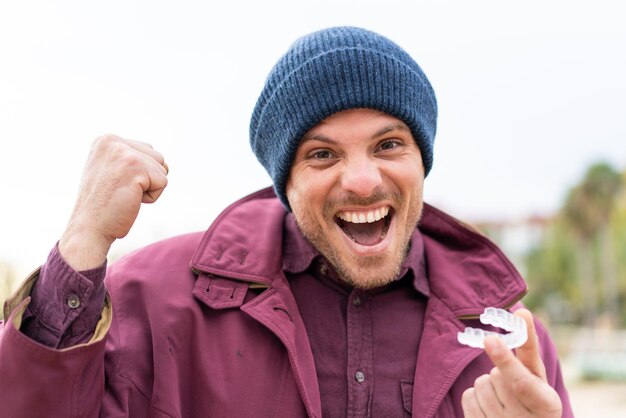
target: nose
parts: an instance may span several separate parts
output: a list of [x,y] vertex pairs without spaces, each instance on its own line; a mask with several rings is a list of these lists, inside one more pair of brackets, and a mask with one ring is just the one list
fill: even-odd
[[360,197],[369,197],[378,187],[382,185],[382,177],[380,169],[374,161],[367,157],[362,157],[346,161],[341,178],[341,186],[344,191],[351,192]]

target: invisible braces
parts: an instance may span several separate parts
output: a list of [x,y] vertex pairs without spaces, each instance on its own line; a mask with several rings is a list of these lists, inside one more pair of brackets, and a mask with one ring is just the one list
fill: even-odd
[[510,332],[507,334],[502,334],[477,328],[466,327],[464,332],[459,332],[457,336],[458,342],[465,345],[476,348],[484,348],[484,340],[488,335],[493,335],[503,340],[510,349],[517,348],[523,345],[527,340],[527,327],[524,319],[514,315],[503,309],[488,307],[484,311],[480,316],[481,323],[494,326]]

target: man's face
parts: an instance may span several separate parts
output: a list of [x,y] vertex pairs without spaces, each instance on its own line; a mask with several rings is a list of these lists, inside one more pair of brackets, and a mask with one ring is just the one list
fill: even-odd
[[421,154],[408,127],[400,120],[382,112],[369,109],[352,109],[337,113],[325,119],[304,135],[297,150],[286,188],[287,196],[297,223],[305,236],[334,267],[343,280],[358,288],[368,289],[381,286],[394,280],[398,274],[407,251],[410,239],[420,217],[423,205],[422,197],[424,173]]

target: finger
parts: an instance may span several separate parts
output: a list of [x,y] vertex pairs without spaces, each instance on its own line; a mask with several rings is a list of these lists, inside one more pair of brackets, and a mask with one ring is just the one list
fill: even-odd
[[530,311],[526,309],[520,309],[514,312],[515,315],[522,318],[527,323],[528,338],[527,342],[516,350],[517,357],[522,363],[527,368],[534,374],[542,379],[542,380],[547,381],[545,367],[540,356],[539,343],[534,323],[533,317]]
[[165,164],[164,158],[162,154],[154,149],[152,145],[146,142],[128,139],[125,139],[125,142],[130,146],[136,150],[145,154],[151,157],[155,160],[161,165]]
[[463,392],[462,399],[462,406],[465,418],[486,418],[485,413],[481,409],[476,396],[474,388],[469,388]]
[[150,156],[140,152],[134,152],[135,162],[128,162],[137,168],[136,175],[136,183],[141,189],[141,203],[154,203],[160,196],[168,183],[167,175],[164,166],[160,164]]
[[165,162],[163,155],[154,149],[151,144],[140,141],[122,138],[112,134],[107,134],[97,137],[92,145],[92,154],[101,155],[111,152],[118,156],[125,155],[128,148],[132,149],[142,155],[148,156],[160,166],[158,169],[167,175],[169,172],[169,168]]
[[515,356],[511,350],[506,345],[503,340],[495,336],[487,336],[484,341],[485,351],[495,366],[499,368],[506,378],[517,377],[529,372]]
[[166,187],[168,183],[167,176],[156,168],[152,168],[147,170],[149,171],[148,178],[148,184],[144,185],[142,200],[143,203],[152,203],[156,201],[160,196]]
[[490,375],[482,375],[475,380],[474,386],[476,398],[481,410],[488,416],[502,416],[504,413],[504,405],[499,399],[491,380]]
[[143,141],[133,139],[125,138],[124,140],[131,146],[132,146],[137,149],[141,149],[145,148],[154,149],[154,147],[150,143]]
[[500,402],[503,404],[503,411],[501,416],[505,417],[514,416],[528,416],[529,409],[516,397],[510,382],[506,381],[497,367],[495,367],[490,371],[491,382]]
[[547,383],[536,376],[521,363],[499,337],[489,336],[484,340],[485,350],[496,367],[500,370],[503,379],[510,388],[513,395],[522,405],[530,411],[541,411],[547,409],[551,409],[560,402],[558,395]]
[[512,392],[512,390],[508,382],[504,379],[500,370],[495,366],[490,373],[491,378],[491,382],[499,400],[504,405],[507,410],[516,409],[521,405],[519,401]]
[[500,338],[493,336],[488,336],[484,341],[485,351],[493,363],[500,371],[504,380],[509,384],[517,398],[519,397],[515,390],[516,385],[529,379],[534,377],[528,369],[517,359],[513,353]]
[[142,203],[148,203],[146,204],[154,203],[160,197],[162,193],[165,189],[165,187],[159,187],[161,188],[150,189],[143,193],[142,199]]

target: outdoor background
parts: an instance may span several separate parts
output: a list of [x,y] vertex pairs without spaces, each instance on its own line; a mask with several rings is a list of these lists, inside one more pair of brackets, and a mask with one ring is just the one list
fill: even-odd
[[165,156],[171,170],[169,186],[157,204],[144,207],[130,236],[114,244],[110,259],[165,236],[205,229],[228,203],[271,182],[247,145],[249,116],[271,66],[298,36],[332,25],[361,25],[392,38],[413,55],[431,80],[438,98],[440,113],[433,170],[426,181],[425,200],[477,226],[495,239],[527,278],[531,290],[525,301],[545,321],[557,343],[577,416],[612,417],[626,413],[626,71],[626,6],[620,1],[318,1],[209,2],[205,1],[39,1],[0,1],[0,302],[33,269],[42,263],[67,223],[91,141],[105,132],[149,142]]

